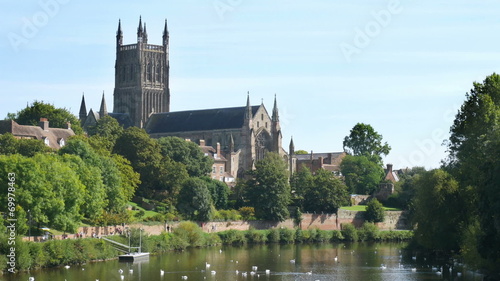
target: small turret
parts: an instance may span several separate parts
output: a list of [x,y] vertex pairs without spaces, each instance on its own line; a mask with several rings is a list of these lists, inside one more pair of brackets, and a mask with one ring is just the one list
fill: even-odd
[[247,100],[245,112],[245,120],[248,120],[252,119],[252,108],[251,108],[249,96],[249,92],[247,92]]
[[117,31],[116,40],[117,48],[123,44],[123,33],[121,29],[121,20],[119,19],[118,29]]
[[138,29],[137,32],[137,41],[138,43],[142,43],[143,39],[143,30],[142,21],[142,17],[140,16]]
[[168,45],[169,39],[169,35],[167,23],[167,19],[165,19],[165,22],[163,34],[163,45],[166,46]]
[[293,137],[291,137],[291,140],[289,146],[289,154],[290,156],[295,155],[295,149],[293,139]]
[[276,94],[275,93],[274,104],[272,115],[272,121],[275,122],[279,122],[279,115],[278,111],[277,102]]
[[108,115],[106,103],[105,99],[104,90],[103,92],[102,99],[100,107],[99,114],[100,118],[104,117],[104,116]]
[[144,23],[143,39],[143,43],[147,44],[148,42],[148,37],[146,27],[146,23]]
[[87,116],[87,113],[85,101],[84,94],[82,94],[82,99],[80,108],[79,113],[79,118],[82,124],[84,123]]

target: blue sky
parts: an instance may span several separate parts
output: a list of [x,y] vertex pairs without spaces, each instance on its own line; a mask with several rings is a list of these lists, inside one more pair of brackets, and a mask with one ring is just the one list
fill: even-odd
[[281,117],[285,148],[293,135],[296,149],[319,152],[341,151],[343,139],[357,122],[371,124],[393,148],[384,161],[398,168],[416,166],[437,167],[446,154],[442,142],[447,139],[450,125],[472,84],[499,70],[500,62],[500,17],[500,4],[496,1],[404,1],[355,0],[347,2],[320,0],[301,1],[281,0],[214,0],[112,1],[50,0],[28,1],[1,0],[0,53],[0,86],[1,92],[0,119],[10,112],[16,112],[35,100],[42,100],[77,113],[83,91],[89,108],[98,109],[103,90],[111,111],[114,82],[115,40],[118,19],[121,19],[125,45],[135,43],[139,15],[147,23],[149,44],[160,44],[164,20],[168,19],[170,35],[171,111],[223,107],[244,106],[248,90],[252,104],[264,102],[269,112],[276,93]]

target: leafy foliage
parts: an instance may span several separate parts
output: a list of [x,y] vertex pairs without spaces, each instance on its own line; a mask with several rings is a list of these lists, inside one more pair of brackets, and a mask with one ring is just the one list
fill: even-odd
[[176,162],[184,164],[186,167],[188,174],[193,177],[200,177],[205,175],[210,172],[213,163],[212,159],[204,155],[199,146],[193,142],[187,141],[182,139],[178,137],[165,137],[158,139],[159,146],[160,144],[162,154]]
[[375,198],[374,198],[368,202],[367,207],[365,213],[365,220],[369,222],[373,222],[375,223],[379,222],[383,222],[385,217],[385,212],[382,204]]
[[70,113],[70,111],[64,108],[57,108],[53,105],[46,103],[42,101],[34,101],[31,105],[20,111],[19,111],[14,115],[10,114],[9,116],[15,120],[18,123],[22,125],[31,125],[35,126],[39,124],[40,118],[47,118],[50,123],[50,127],[55,128],[64,128],[67,122],[71,122],[71,127],[75,134],[82,134],[83,130],[77,117]]
[[188,219],[198,221],[209,221],[212,216],[212,200],[208,186],[206,181],[198,178],[189,178],[183,185],[182,189],[180,190],[177,207],[180,213],[181,213]]
[[313,185],[304,192],[304,210],[311,212],[321,212],[336,213],[339,208],[344,205],[349,205],[350,201],[350,197],[346,185],[332,173],[323,169],[319,169],[313,177]]
[[369,158],[374,162],[381,163],[381,155],[388,155],[391,149],[391,147],[386,143],[388,142],[382,143],[382,136],[375,131],[371,125],[361,123],[357,123],[351,130],[349,136],[345,136],[343,143],[344,151],[351,155],[358,156],[365,156]]
[[266,156],[255,164],[256,169],[251,174],[252,178],[247,182],[245,196],[251,205],[255,208],[256,216],[261,219],[279,221],[283,221],[289,217],[288,205],[291,200],[291,196],[290,187],[288,181],[288,174],[286,169],[286,165],[282,158],[277,153],[267,153]]
[[384,175],[382,167],[374,162],[369,160],[369,158],[365,156],[356,156],[346,155],[344,158],[340,166],[342,175],[344,175],[346,184],[349,188],[350,192],[360,194],[372,194],[376,190]]

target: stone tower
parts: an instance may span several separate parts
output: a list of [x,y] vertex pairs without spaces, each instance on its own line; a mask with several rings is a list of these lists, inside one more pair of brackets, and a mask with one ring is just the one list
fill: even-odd
[[148,44],[148,37],[146,29],[146,24],[142,25],[142,20],[140,17],[137,33],[137,43],[127,45],[123,45],[123,34],[121,28],[121,23],[119,20],[116,43],[115,81],[113,113],[125,113],[129,115],[133,125],[142,128],[152,113],[169,112],[170,106],[169,73],[169,37],[166,20],[165,23],[162,40],[162,45],[154,45]]

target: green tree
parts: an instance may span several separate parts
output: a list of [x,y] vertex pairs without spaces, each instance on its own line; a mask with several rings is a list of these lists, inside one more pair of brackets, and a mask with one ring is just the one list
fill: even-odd
[[40,118],[47,118],[50,123],[50,127],[55,128],[64,128],[67,122],[71,122],[71,127],[75,134],[82,134],[83,130],[77,117],[73,115],[70,111],[64,108],[57,108],[53,105],[46,103],[42,101],[34,101],[31,105],[18,112],[14,115],[11,114],[7,115],[11,118],[14,117],[14,120],[18,123],[22,125],[31,125],[35,126],[39,124]]
[[[448,146],[450,154],[445,167],[459,180],[462,190],[471,190],[475,196],[469,196],[466,201],[472,203],[468,213],[479,218],[480,230],[477,235],[478,239],[477,250],[483,259],[486,267],[490,264],[490,270],[499,271],[497,266],[500,262],[500,204],[500,193],[498,188],[500,181],[500,134],[500,75],[493,73],[481,83],[475,82],[459,111],[450,130],[451,134]],[[475,202],[470,199],[475,198]]]
[[216,209],[226,209],[228,206],[228,200],[230,192],[230,190],[226,183],[216,180],[215,180],[207,176],[205,176],[201,178],[206,181],[208,189],[209,189],[213,203]]
[[343,143],[344,151],[351,155],[358,156],[366,156],[371,160],[380,164],[381,164],[381,155],[388,155],[391,149],[391,147],[386,143],[388,142],[382,143],[382,136],[375,131],[371,125],[361,123],[357,123],[351,130],[349,135],[345,137]]
[[211,170],[213,164],[213,160],[205,155],[196,143],[184,140],[178,137],[165,137],[157,139],[161,148],[162,154],[176,162],[184,164],[186,167],[188,174],[193,177],[200,177],[208,174]]
[[385,213],[383,205],[375,198],[374,198],[368,202],[365,214],[365,220],[369,222],[373,222],[375,223],[379,222],[383,222],[385,218]]
[[199,178],[191,178],[184,182],[182,189],[180,191],[178,200],[177,207],[180,213],[184,215],[186,219],[198,221],[209,221],[212,217],[212,200],[209,189],[207,185],[207,182]]
[[442,170],[438,169],[423,173],[416,181],[415,213],[413,217],[413,223],[416,227],[414,236],[419,244],[430,250],[439,251],[447,251],[458,250],[460,246],[461,232],[461,227],[463,227],[463,218],[468,215],[465,206],[462,202],[458,182],[448,173]]
[[9,155],[17,153],[29,157],[33,157],[37,153],[45,153],[52,152],[52,149],[44,144],[43,140],[29,139],[16,139],[11,133],[7,133],[0,136],[0,154]]
[[91,142],[98,142],[100,146],[108,151],[112,151],[117,139],[122,135],[124,130],[122,126],[118,122],[116,119],[110,116],[104,116],[100,118],[94,126],[90,126],[87,130],[88,135],[90,136],[92,140]]
[[255,209],[256,216],[261,219],[277,221],[283,221],[289,217],[288,205],[291,201],[291,193],[288,178],[288,174],[285,161],[276,153],[267,153],[266,156],[255,164],[256,169],[250,173],[252,177],[247,183],[245,195],[249,202]]
[[364,194],[372,194],[377,188],[383,177],[384,172],[381,166],[374,162],[369,160],[369,158],[365,156],[356,156],[346,155],[344,158],[340,166],[341,172],[345,178],[345,182],[351,193]]
[[295,202],[298,207],[304,209],[304,198],[306,193],[310,190],[314,188],[314,178],[311,172],[308,168],[303,165],[297,172],[292,175],[290,182],[292,193],[292,198]]
[[305,155],[310,153],[304,150],[296,150],[295,153],[297,155]]
[[338,208],[350,204],[350,197],[346,185],[332,173],[323,169],[319,169],[313,177],[313,185],[304,192],[304,210],[311,212],[318,212],[337,213]]

